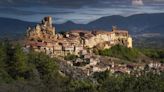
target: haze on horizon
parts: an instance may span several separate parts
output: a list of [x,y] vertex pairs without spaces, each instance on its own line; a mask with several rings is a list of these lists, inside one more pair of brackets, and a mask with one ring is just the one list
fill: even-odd
[[164,13],[164,0],[142,0],[143,3],[133,3],[132,5],[132,0],[0,0],[0,8],[1,14],[0,12],[0,17],[4,17],[17,19],[27,21],[33,22],[37,22],[41,20],[44,16],[48,16],[48,15],[53,17],[55,21],[55,23],[61,23],[65,22],[69,20],[73,21],[76,23],[87,23],[101,17],[115,15],[127,16],[135,14],[148,13]]

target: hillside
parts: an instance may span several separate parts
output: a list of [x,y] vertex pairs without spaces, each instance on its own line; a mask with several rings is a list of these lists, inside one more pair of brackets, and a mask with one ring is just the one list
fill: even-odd
[[[103,68],[107,66],[112,68],[112,65],[115,71],[117,72],[113,73],[110,70],[95,72],[88,75],[88,72],[84,72],[85,67],[81,67],[70,65],[70,61],[65,60],[61,58],[54,58],[50,57],[43,53],[39,53],[31,51],[28,53],[25,52],[20,45],[14,45],[7,41],[3,42],[0,42],[0,65],[1,63],[0,70],[0,92],[14,92],[164,92],[164,81],[162,81],[164,77],[164,72],[158,73],[158,68],[151,67],[140,64],[140,68],[134,67],[138,62],[134,65],[134,63],[130,62],[126,63],[127,61],[117,58],[100,56],[96,56],[101,61],[97,64]],[[126,48],[117,46],[112,48],[112,54],[125,57],[130,54],[130,57],[136,56],[134,49]],[[163,56],[164,50],[142,49],[142,52],[147,56],[153,59],[159,59],[163,60]],[[125,73],[121,69],[132,70],[131,74]],[[146,61],[151,62],[147,58]],[[111,54],[111,51],[106,54]],[[120,71],[116,70],[120,68]],[[142,61],[145,63],[145,60]],[[104,53],[107,51],[103,51]],[[138,74],[142,74],[138,76]],[[127,51],[127,53],[124,52]]]

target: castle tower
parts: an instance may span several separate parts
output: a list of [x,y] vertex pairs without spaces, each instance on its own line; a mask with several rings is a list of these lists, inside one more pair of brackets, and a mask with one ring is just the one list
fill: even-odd
[[127,44],[128,42],[127,46],[128,48],[132,48],[133,47],[132,44],[132,37],[130,35],[127,40],[128,41]]
[[52,27],[52,17],[48,16],[46,17],[42,20],[42,24],[45,26]]
[[55,27],[53,27],[52,34],[53,35],[57,34],[55,33],[56,31],[55,32]]
[[48,16],[46,17],[42,20],[42,24],[46,30],[48,34],[55,35],[55,27],[53,27],[52,21],[52,17]]
[[38,36],[42,35],[41,34],[41,28],[39,24],[37,24],[35,28],[35,31]]

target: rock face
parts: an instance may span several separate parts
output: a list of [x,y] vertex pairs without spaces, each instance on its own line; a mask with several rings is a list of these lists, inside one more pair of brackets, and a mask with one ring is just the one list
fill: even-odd
[[36,25],[35,28],[33,28],[29,27],[27,30],[27,34],[26,34],[28,39],[31,40],[40,40],[47,39],[51,39],[55,38],[55,29],[52,25],[52,17],[48,16],[49,17],[45,17],[42,21],[41,23]]

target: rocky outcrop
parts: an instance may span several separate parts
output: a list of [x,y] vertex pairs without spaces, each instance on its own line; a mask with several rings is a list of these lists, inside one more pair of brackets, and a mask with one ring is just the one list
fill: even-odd
[[29,27],[27,30],[27,34],[26,34],[28,39],[31,40],[38,40],[51,39],[55,38],[55,27],[53,27],[52,22],[52,17],[48,16],[49,17],[45,17],[40,24],[38,24],[33,28]]

